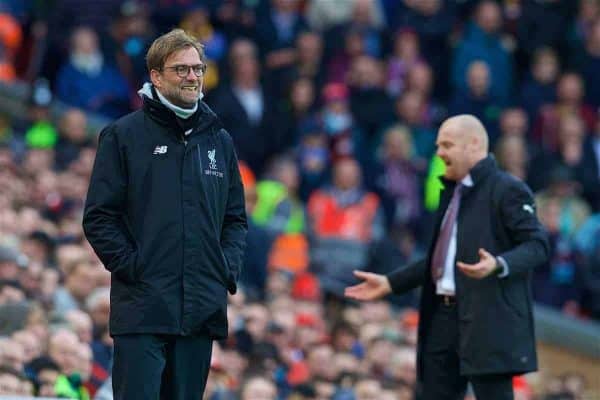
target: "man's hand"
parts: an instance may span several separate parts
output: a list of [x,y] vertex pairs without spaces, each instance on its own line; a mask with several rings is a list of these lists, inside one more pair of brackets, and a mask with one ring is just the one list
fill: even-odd
[[354,275],[358,278],[364,281],[360,283],[346,288],[344,294],[347,297],[357,300],[364,301],[380,299],[381,298],[392,292],[390,284],[386,276],[362,271],[354,271]]
[[475,264],[468,264],[461,262],[457,262],[457,267],[466,275],[472,278],[477,279],[481,279],[486,277],[492,273],[496,271],[497,267],[496,258],[484,249],[480,247],[479,251],[480,261]]

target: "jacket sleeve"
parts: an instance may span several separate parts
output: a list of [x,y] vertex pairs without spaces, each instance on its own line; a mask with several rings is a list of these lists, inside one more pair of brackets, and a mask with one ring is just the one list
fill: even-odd
[[229,271],[229,280],[227,288],[231,294],[235,294],[237,290],[237,283],[240,276],[246,244],[247,222],[245,208],[244,191],[239,170],[237,158],[231,137],[227,134],[226,141],[232,152],[229,164],[229,186],[225,214],[220,241]]
[[512,276],[519,276],[540,265],[547,261],[549,257],[550,249],[546,232],[537,218],[533,196],[527,186],[522,182],[512,179],[510,184],[501,196],[500,207],[500,213],[501,223],[506,232],[515,245],[509,250],[496,255],[504,259],[508,267],[508,275],[504,278],[508,279]]
[[398,268],[387,275],[393,293],[397,294],[401,294],[415,288],[424,285],[426,274],[428,267],[427,258],[422,259],[403,267]]
[[130,231],[127,227],[125,218],[127,191],[127,175],[125,165],[120,153],[118,141],[113,126],[109,126],[102,131],[99,138],[99,143],[93,168],[85,204],[83,219],[83,228],[85,235],[98,257],[107,269],[126,282],[131,282],[135,280],[135,270],[137,255],[135,242]]

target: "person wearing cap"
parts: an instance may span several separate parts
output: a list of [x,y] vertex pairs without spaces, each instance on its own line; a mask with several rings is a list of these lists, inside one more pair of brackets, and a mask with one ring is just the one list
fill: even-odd
[[378,299],[392,293],[403,293],[418,286],[422,286],[417,349],[418,392],[422,400],[462,399],[470,381],[478,400],[513,400],[512,376],[537,370],[537,361],[530,282],[533,269],[548,260],[550,251],[548,237],[537,218],[532,193],[523,182],[498,169],[494,157],[488,154],[488,135],[481,121],[471,115],[460,115],[448,119],[441,125],[437,139],[437,154],[446,165],[440,206],[435,216],[435,234],[425,258],[385,275],[356,271],[355,275],[363,282],[346,288],[345,296],[362,301]]
[[111,273],[110,333],[114,339],[114,361],[112,371],[112,382],[115,400],[155,399],[190,400],[202,397],[209,370],[213,340],[227,338],[227,292],[235,295],[244,253],[247,228],[243,189],[232,139],[215,114],[201,99],[205,69],[203,47],[196,39],[178,28],[157,38],[147,53],[147,65],[151,80],[138,92],[143,100],[143,108],[127,115],[106,127],[101,134],[84,210],[83,227],[87,239],[104,265]]
[[356,124],[350,109],[349,96],[349,89],[345,84],[339,83],[329,83],[323,88],[322,95],[324,103],[321,113],[321,120],[323,131],[327,134],[330,151],[330,156],[333,163],[344,158],[355,158],[363,164],[367,157],[364,153],[362,133]]

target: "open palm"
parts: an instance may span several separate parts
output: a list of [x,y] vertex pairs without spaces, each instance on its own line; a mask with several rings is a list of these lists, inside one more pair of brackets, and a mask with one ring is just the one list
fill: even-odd
[[355,271],[353,275],[364,281],[356,285],[348,287],[345,290],[344,295],[349,298],[362,301],[376,300],[385,296],[391,292],[391,287],[387,278],[383,275],[376,274],[362,271]]

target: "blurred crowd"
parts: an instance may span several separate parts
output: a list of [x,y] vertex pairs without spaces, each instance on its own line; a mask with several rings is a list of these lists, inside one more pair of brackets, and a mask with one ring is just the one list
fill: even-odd
[[[213,108],[233,138],[239,155],[249,221],[248,246],[240,293],[229,298],[229,339],[215,344],[206,400],[386,400],[410,398],[415,383],[416,293],[389,297],[388,301],[358,305],[342,299],[343,287],[353,283],[353,269],[385,273],[424,254],[432,215],[438,203],[443,162],[435,156],[435,139],[440,122],[447,117],[468,112],[481,119],[489,132],[492,151],[501,167],[529,184],[535,194],[538,214],[550,235],[554,255],[549,263],[535,271],[532,289],[535,300],[582,320],[600,319],[600,69],[600,0],[107,0],[0,0],[0,81],[7,85],[24,83],[30,86],[24,118],[0,113],[0,393],[109,400],[112,345],[107,331],[111,278],[82,236],[81,215],[98,134],[88,121],[94,116],[113,120],[141,106],[137,91],[148,78],[144,56],[154,37],[178,26],[204,43],[208,68],[204,80],[205,101]],[[582,399],[587,385],[577,373],[552,378],[536,374],[514,381],[518,399]],[[54,113],[56,103],[65,111]]]

